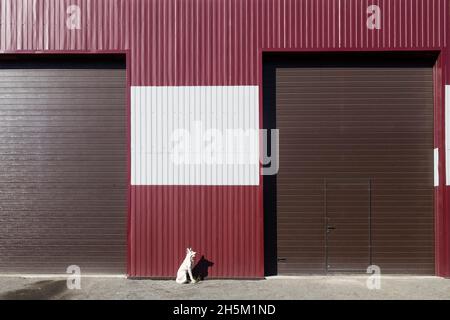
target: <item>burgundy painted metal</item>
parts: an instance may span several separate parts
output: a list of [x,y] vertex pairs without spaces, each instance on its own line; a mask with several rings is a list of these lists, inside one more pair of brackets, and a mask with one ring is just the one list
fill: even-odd
[[[128,51],[129,85],[261,85],[261,54],[264,50],[283,51],[312,51],[433,50],[440,51],[440,58],[435,68],[436,100],[435,146],[440,148],[440,183],[436,190],[436,274],[450,276],[450,219],[446,204],[450,199],[450,190],[445,186],[444,101],[444,88],[449,70],[447,59],[449,4],[445,0],[191,0],[4,0],[0,6],[0,53],[18,53],[111,52]],[[128,275],[133,276],[172,276],[178,262],[165,256],[172,251],[181,256],[183,249],[178,235],[192,233],[193,242],[199,246],[200,254],[214,255],[215,263],[210,275],[217,277],[263,277],[262,188],[258,187],[235,187],[135,186],[131,187],[129,222],[129,262]],[[194,217],[175,228],[166,224],[176,220],[175,204],[181,199],[195,201],[187,206]],[[381,30],[368,30],[366,26],[367,7],[373,3],[381,7]],[[68,30],[66,26],[67,7],[74,4],[81,8],[81,30]],[[221,215],[206,217],[206,203],[226,217],[219,226],[216,221]],[[225,205],[224,199],[236,206],[232,208]],[[211,242],[200,244],[200,239]]]
[[[131,85],[221,85],[258,84],[258,52],[259,48],[332,51],[343,49],[361,50],[388,49],[406,50],[411,49],[444,48],[447,42],[446,31],[448,4],[445,0],[269,0],[18,0],[4,0],[0,9],[0,51],[32,50],[47,51],[71,50],[94,51],[131,49]],[[378,4],[382,11],[381,30],[369,30],[366,26],[367,8],[370,4]],[[66,26],[66,9],[71,4],[79,5],[81,10],[81,30],[68,30]]]

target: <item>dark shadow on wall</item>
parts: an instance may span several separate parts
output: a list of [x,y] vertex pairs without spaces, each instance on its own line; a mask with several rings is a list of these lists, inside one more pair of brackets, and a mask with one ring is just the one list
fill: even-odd
[[[277,189],[277,175],[263,175],[263,196],[264,218],[264,266],[265,276],[277,275]],[[270,60],[265,59],[263,73],[263,128],[268,130],[276,128],[276,65]],[[272,156],[271,151],[271,143],[270,132],[268,132],[267,140],[269,155]]]
[[195,279],[200,280],[204,280],[208,275],[208,269],[214,265],[214,263],[213,262],[206,259],[205,258],[203,255],[201,258],[193,269],[192,272],[193,275]]

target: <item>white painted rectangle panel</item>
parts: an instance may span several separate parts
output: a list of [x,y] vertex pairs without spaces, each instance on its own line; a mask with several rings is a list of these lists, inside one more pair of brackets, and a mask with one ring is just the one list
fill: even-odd
[[257,86],[216,86],[138,87],[132,86],[131,92],[131,185],[259,185],[259,98]]

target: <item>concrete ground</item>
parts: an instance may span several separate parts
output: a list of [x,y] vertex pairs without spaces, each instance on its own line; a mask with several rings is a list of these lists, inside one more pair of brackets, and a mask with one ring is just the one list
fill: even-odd
[[65,278],[35,278],[13,277],[0,277],[0,299],[450,299],[450,280],[436,277],[385,276],[381,280],[381,290],[369,290],[366,285],[367,276],[306,276],[288,278],[276,277],[263,280],[207,280],[194,284],[179,285],[172,280],[134,280],[122,278],[88,277],[81,279],[81,290],[68,290]]

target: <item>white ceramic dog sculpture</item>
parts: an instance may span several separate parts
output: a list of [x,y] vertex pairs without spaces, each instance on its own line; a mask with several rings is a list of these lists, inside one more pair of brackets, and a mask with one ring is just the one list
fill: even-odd
[[178,270],[177,275],[176,282],[180,284],[184,284],[188,282],[187,277],[188,273],[192,284],[193,283],[197,283],[193,276],[192,273],[192,269],[196,253],[196,252],[192,251],[192,248],[187,248],[186,251],[186,256]]

